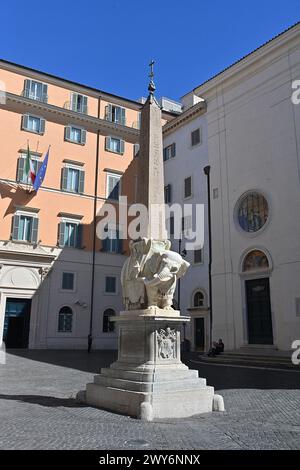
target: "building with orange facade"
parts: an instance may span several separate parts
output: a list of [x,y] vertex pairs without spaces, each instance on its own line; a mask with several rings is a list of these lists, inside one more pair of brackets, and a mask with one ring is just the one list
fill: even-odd
[[[0,64],[0,81],[7,91],[0,105],[0,137],[1,141],[0,186],[0,341],[4,338],[7,347],[52,348],[87,348],[89,334],[93,336],[93,348],[112,349],[116,347],[116,336],[109,318],[121,309],[120,272],[126,252],[126,240],[120,240],[118,226],[110,230],[109,238],[103,242],[96,237],[97,212],[107,199],[117,205],[120,194],[125,194],[133,201],[135,196],[134,154],[138,151],[140,103],[2,60]],[[48,168],[43,184],[37,192],[33,190],[26,171],[27,146],[29,146],[35,172],[39,168],[50,145]],[[163,120],[167,121],[173,118],[173,113],[163,112]]]

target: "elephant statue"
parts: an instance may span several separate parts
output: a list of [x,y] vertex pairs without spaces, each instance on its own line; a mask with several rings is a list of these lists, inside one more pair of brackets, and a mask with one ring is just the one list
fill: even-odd
[[189,263],[183,259],[181,255],[175,252],[170,250],[171,243],[167,240],[155,240],[143,238],[143,239],[130,243],[130,248],[131,254],[124,264],[121,275],[121,279],[123,294],[123,298],[126,310],[134,310],[158,307],[162,309],[172,309],[173,298],[176,287],[177,280],[183,276],[189,267]]

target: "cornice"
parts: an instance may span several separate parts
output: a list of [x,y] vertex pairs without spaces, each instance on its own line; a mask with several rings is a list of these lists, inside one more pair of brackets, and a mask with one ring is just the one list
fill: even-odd
[[66,125],[72,123],[80,125],[84,127],[91,132],[95,132],[99,131],[101,135],[118,135],[128,142],[133,143],[137,143],[139,140],[139,130],[132,127],[125,126],[102,119],[76,112],[50,104],[34,100],[7,92],[6,95],[6,104],[1,104],[0,109],[6,109],[23,114],[27,112],[39,113],[39,111],[46,120],[57,122]]
[[277,36],[248,54],[223,70],[199,86],[194,88],[193,90],[196,95],[206,99],[213,93],[218,86],[222,86],[223,89],[228,88],[235,85],[237,81],[244,79],[244,75],[249,76],[249,69],[251,69],[254,74],[260,69],[267,67],[270,63],[274,61],[278,55],[278,50],[285,48],[287,47],[286,54],[294,48],[299,48],[300,24],[298,24]]
[[175,129],[180,127],[184,125],[188,122],[192,120],[197,116],[205,113],[207,108],[206,103],[205,101],[201,101],[185,111],[177,117],[175,118],[171,121],[165,124],[163,128],[163,135],[166,135],[174,131]]

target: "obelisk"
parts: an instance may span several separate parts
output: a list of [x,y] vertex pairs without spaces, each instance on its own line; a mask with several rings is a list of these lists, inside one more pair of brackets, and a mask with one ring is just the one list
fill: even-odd
[[222,397],[215,395],[213,387],[206,385],[206,379],[198,377],[198,371],[189,369],[180,359],[180,336],[182,324],[190,321],[190,317],[180,315],[180,312],[172,308],[177,279],[184,275],[189,265],[179,254],[170,250],[171,243],[165,238],[164,219],[157,217],[158,205],[163,207],[164,189],[162,139],[161,110],[154,96],[153,67],[152,61],[150,75],[149,96],[143,107],[142,115],[138,177],[138,202],[144,204],[149,211],[145,236],[130,242],[131,254],[125,262],[121,275],[122,290],[125,310],[111,320],[116,322],[118,329],[118,359],[108,368],[102,369],[101,374],[94,376],[94,382],[87,384],[86,391],[77,396],[87,404],[125,414],[148,421],[159,418],[182,418],[223,408]]
[[137,193],[137,201],[148,209],[148,214],[147,227],[143,227],[144,231],[143,236],[150,238],[161,240],[166,240],[164,200],[164,170],[163,165],[162,118],[161,109],[154,95],[155,87],[153,80],[153,66],[154,62],[152,60],[151,65],[150,82],[148,88],[149,94],[141,112],[140,148],[138,156]]

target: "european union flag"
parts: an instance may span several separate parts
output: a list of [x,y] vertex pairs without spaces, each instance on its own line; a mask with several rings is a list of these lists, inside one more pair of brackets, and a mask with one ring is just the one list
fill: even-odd
[[49,151],[51,149],[48,149],[48,150],[45,157],[43,162],[38,172],[37,173],[33,186],[34,191],[38,191],[44,180],[47,168],[48,163]]

